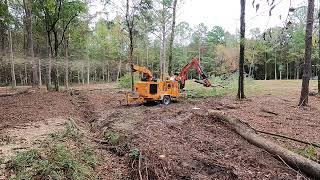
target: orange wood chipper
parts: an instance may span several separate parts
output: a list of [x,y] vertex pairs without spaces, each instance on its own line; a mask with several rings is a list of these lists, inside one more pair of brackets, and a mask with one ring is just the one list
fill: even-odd
[[170,104],[172,100],[174,100],[180,96],[183,89],[185,85],[185,81],[187,80],[187,72],[193,65],[197,71],[200,75],[202,77],[203,81],[196,80],[195,82],[202,84],[207,87],[212,86],[207,77],[202,70],[200,66],[198,58],[193,58],[191,62],[185,66],[179,74],[175,74],[175,76],[170,78],[168,77],[163,80],[157,80],[152,74],[150,70],[145,67],[134,65],[132,63],[131,67],[132,71],[141,73],[142,75],[141,81],[136,82],[134,85],[133,91],[127,92],[125,98],[127,105],[133,103],[157,102],[160,102],[166,105]]

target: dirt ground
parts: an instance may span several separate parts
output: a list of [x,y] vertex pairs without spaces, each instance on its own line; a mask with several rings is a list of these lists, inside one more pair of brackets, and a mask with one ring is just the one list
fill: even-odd
[[[270,94],[250,95],[247,101],[238,101],[233,97],[206,98],[192,99],[183,99],[168,106],[159,105],[139,106],[124,106],[120,104],[124,93],[114,88],[114,84],[78,87],[74,91],[57,93],[36,92],[25,95],[18,95],[7,97],[0,97],[0,123],[1,135],[13,136],[18,137],[19,133],[28,134],[28,130],[19,128],[32,126],[41,129],[46,126],[41,123],[45,121],[47,125],[53,124],[52,118],[58,118],[57,123],[49,128],[47,134],[53,128],[58,128],[61,123],[69,117],[75,119],[79,126],[85,130],[90,136],[102,139],[105,132],[115,132],[121,135],[121,141],[117,146],[97,145],[103,161],[97,170],[103,179],[139,179],[139,175],[144,179],[298,179],[302,177],[270,154],[263,150],[252,145],[231,130],[220,122],[210,118],[207,114],[207,109],[218,109],[238,117],[257,129],[289,136],[319,144],[320,140],[319,131],[320,127],[317,122],[320,114],[319,107],[319,97],[310,97],[311,106],[306,108],[297,108],[297,99],[294,95],[284,96],[280,94],[274,95]],[[303,145],[290,141],[269,136],[264,136],[286,147],[302,147]],[[138,158],[131,158],[133,150],[137,150],[143,155]],[[4,152],[5,146],[0,143],[0,149]],[[32,132],[37,131],[31,127]]]

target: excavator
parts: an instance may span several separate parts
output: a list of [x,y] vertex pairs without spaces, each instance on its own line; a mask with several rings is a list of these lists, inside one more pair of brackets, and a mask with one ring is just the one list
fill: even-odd
[[199,83],[206,87],[210,87],[212,86],[208,78],[203,71],[197,58],[193,58],[190,63],[189,63],[181,70],[180,74],[178,73],[175,74],[175,77],[171,78],[167,77],[163,80],[158,80],[154,77],[153,77],[152,73],[149,69],[145,67],[132,64],[131,67],[132,71],[141,73],[142,75],[141,81],[135,82],[133,90],[134,91],[126,92],[125,96],[126,104],[128,105],[132,103],[158,102],[160,102],[165,105],[170,104],[172,100],[174,100],[180,96],[185,86],[185,83],[187,79],[187,73],[190,68],[193,67],[197,70],[198,74],[202,77],[202,81],[196,80],[195,82]]

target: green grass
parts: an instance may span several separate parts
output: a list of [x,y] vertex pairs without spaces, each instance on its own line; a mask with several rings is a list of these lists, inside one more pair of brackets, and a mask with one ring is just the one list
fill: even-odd
[[298,148],[291,145],[286,145],[286,146],[288,149],[309,159],[319,162],[320,160],[317,154],[317,148],[311,145],[307,145],[303,147],[300,147]]
[[96,179],[94,169],[98,164],[98,159],[94,150],[94,149],[84,143],[75,129],[67,125],[65,132],[56,133],[42,142],[40,147],[36,149],[32,149],[17,153],[7,164],[7,169],[9,169],[11,173],[10,179]]
[[111,145],[119,145],[120,142],[122,137],[119,133],[111,131],[106,131],[108,132],[105,132],[104,136],[105,140],[107,140],[110,146]]
[[[210,78],[210,82],[214,85],[220,85],[224,87],[206,87],[191,80],[186,81],[186,85],[185,89],[187,92],[188,97],[196,97],[194,98],[203,97],[208,97],[219,96],[232,95],[232,94],[236,95],[237,91],[238,83],[238,76],[237,74],[233,74],[227,77],[214,77]],[[251,94],[252,92],[259,91],[261,90],[261,86],[251,79],[245,79],[244,84],[245,82],[245,92]]]

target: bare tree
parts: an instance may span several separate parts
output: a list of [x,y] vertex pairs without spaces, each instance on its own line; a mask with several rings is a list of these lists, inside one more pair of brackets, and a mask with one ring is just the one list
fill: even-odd
[[311,75],[311,64],[312,44],[312,40],[313,24],[314,4],[314,0],[308,0],[308,8],[307,19],[305,39],[305,55],[302,80],[302,85],[300,99],[299,106],[304,106],[308,105],[309,86],[309,82]]
[[240,20],[240,49],[239,66],[239,74],[238,87],[238,91],[237,95],[238,99],[242,99],[245,98],[244,91],[244,60],[245,42],[245,0],[240,0],[241,9]]

